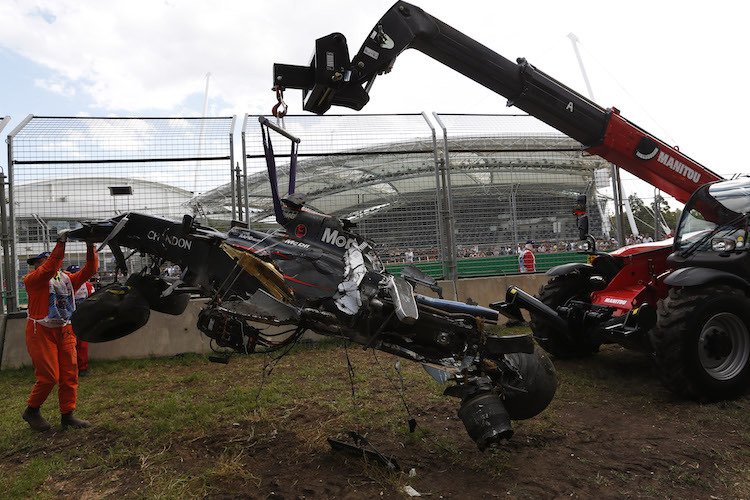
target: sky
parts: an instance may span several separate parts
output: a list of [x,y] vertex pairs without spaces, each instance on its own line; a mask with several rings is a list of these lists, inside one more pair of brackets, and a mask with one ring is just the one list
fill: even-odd
[[[272,91],[272,63],[308,64],[316,38],[338,31],[347,37],[353,55],[393,0],[287,0],[280,2],[210,0],[1,0],[0,5],[0,117],[11,116],[11,122],[0,134],[4,138],[28,114],[43,116],[202,116],[208,72],[208,116],[226,116],[269,113],[276,100]],[[568,33],[575,33],[597,104],[618,108],[625,117],[724,177],[748,170],[742,153],[750,107],[746,95],[750,34],[739,2],[657,1],[631,0],[627,2],[528,0],[524,2],[422,0],[417,6],[509,59],[524,57],[545,73],[586,95],[587,90]],[[377,78],[364,113],[440,112],[445,113],[506,113],[519,111],[505,106],[506,100],[413,49],[400,55],[391,74]],[[302,113],[301,92],[290,90],[285,97],[292,114]],[[625,187],[647,196],[650,190],[628,179]],[[0,157],[0,167],[8,167],[4,152]],[[352,112],[339,107],[333,113]]]

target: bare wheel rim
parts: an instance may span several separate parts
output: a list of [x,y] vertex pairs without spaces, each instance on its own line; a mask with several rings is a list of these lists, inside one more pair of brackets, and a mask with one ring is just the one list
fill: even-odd
[[699,338],[699,360],[706,373],[714,379],[723,381],[730,380],[739,375],[748,362],[750,355],[750,335],[747,327],[740,317],[728,312],[722,312],[711,317],[704,325]]

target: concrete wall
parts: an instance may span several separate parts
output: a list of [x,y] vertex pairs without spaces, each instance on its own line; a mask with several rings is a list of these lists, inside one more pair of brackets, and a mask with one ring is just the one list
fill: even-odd
[[[89,345],[89,360],[128,358],[140,358],[152,356],[167,356],[187,352],[203,353],[210,352],[209,338],[197,329],[196,325],[198,313],[204,304],[204,300],[197,300],[190,303],[187,310],[181,316],[172,316],[152,311],[147,325],[130,335],[114,341]],[[541,285],[547,282],[548,277],[542,274],[529,274],[482,278],[460,279],[457,284],[457,300],[464,302],[469,298],[480,305],[485,306],[492,302],[504,300],[507,287],[513,284],[534,295]],[[0,369],[11,369],[32,364],[25,346],[25,316],[7,317],[0,324],[0,339],[3,343]],[[454,299],[453,283],[448,280],[439,283],[443,288],[443,296],[447,299]],[[426,295],[435,295],[420,287],[417,291]],[[505,323],[505,318],[501,316],[501,323]]]
[[[174,316],[152,311],[148,322],[144,327],[130,335],[110,342],[89,344],[89,360],[104,359],[137,358],[153,356],[165,356],[188,352],[210,352],[209,338],[196,328],[197,315],[203,304],[203,299],[190,302],[187,310],[182,315]],[[23,317],[7,319],[1,369],[11,369],[32,364],[25,343],[25,328],[27,320]]]
[[[509,286],[514,285],[533,295],[537,293],[540,287],[548,281],[549,277],[543,274],[525,274],[521,275],[509,275],[497,277],[473,278],[462,279],[457,282],[457,292],[454,299],[464,303],[469,299],[486,308],[490,303],[505,300],[506,291]],[[442,281],[438,283],[443,287],[443,298],[454,300],[453,289],[453,283],[449,281]],[[500,325],[508,321],[504,316],[500,316]],[[527,311],[522,311],[525,318],[529,320]],[[423,288],[416,291],[427,295]]]

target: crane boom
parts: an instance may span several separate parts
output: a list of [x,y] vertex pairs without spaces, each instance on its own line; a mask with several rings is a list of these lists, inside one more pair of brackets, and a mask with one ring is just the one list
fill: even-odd
[[275,85],[303,90],[304,109],[319,114],[327,112],[331,106],[343,106],[360,111],[369,101],[369,91],[377,75],[389,72],[399,54],[409,48],[414,48],[508,99],[508,106],[515,106],[583,144],[586,151],[606,159],[684,203],[696,188],[709,182],[720,180],[720,176],[622,117],[616,108],[604,108],[549,76],[521,58],[514,63],[415,6],[399,1],[393,5],[377,23],[357,53],[350,60],[346,39],[342,33],[334,33],[317,40],[315,53],[309,66],[274,64]]

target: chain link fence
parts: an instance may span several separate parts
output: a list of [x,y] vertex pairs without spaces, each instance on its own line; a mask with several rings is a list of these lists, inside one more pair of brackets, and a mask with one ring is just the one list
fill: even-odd
[[606,198],[602,193],[609,184],[609,163],[582,151],[582,145],[530,116],[522,115],[461,115],[435,114],[435,118],[443,132],[443,150],[448,150],[447,161],[450,218],[453,222],[454,274],[461,276],[477,276],[518,271],[515,256],[527,241],[533,241],[537,254],[537,270],[544,270],[560,263],[581,258],[574,252],[579,236],[572,210],[579,195],[586,194],[594,210],[590,213],[592,234],[601,239],[609,232],[602,214],[605,210]]
[[[209,214],[200,203],[199,196],[230,180],[233,160],[233,141],[234,117],[206,118],[123,118],[41,117],[29,115],[8,137],[9,209],[9,231],[13,236],[11,261],[15,266],[16,283],[9,282],[5,287],[22,286],[22,278],[28,271],[27,258],[49,250],[59,230],[75,228],[81,220],[97,220],[132,211],[170,218],[180,218],[187,212],[208,225],[229,221],[232,215],[229,207],[214,207]],[[66,265],[85,261],[85,245],[80,242],[70,242],[66,248]],[[100,275],[105,278],[115,270],[113,258],[106,249],[100,255]],[[132,264],[139,267],[138,258]]]
[[[374,242],[384,261],[394,273],[412,262],[438,279],[518,273],[517,249],[530,239],[537,245],[537,271],[582,258],[571,246],[579,238],[572,210],[579,194],[588,194],[593,235],[601,237],[608,233],[605,190],[610,185],[609,164],[582,151],[583,146],[527,115],[471,115],[426,114],[354,115],[292,116],[272,121],[300,139],[295,192],[307,195],[306,208],[357,222],[357,231]],[[28,269],[25,259],[51,248],[58,230],[75,227],[80,220],[100,219],[132,211],[179,220],[186,212],[207,225],[226,230],[233,218],[263,229],[276,227],[258,116],[246,115],[242,124],[241,161],[235,162],[234,118],[111,118],[27,117],[8,137],[8,234],[12,235],[7,275],[18,277],[6,285],[9,306]],[[274,155],[283,191],[289,181],[290,143],[284,136],[273,135]],[[65,265],[83,262],[85,251],[82,243],[71,243]],[[100,255],[100,272],[105,279],[115,264],[106,251]]]
[[[385,262],[401,259],[409,247],[425,250],[438,248],[440,232],[435,155],[435,141],[429,124],[423,115],[358,115],[288,116],[277,124],[301,139],[297,167],[296,192],[306,195],[308,208],[356,222],[359,233],[375,242]],[[272,211],[267,173],[258,119],[247,119],[242,133],[248,171],[254,173],[248,177],[249,221],[262,224],[268,221]],[[279,186],[287,186],[289,171],[289,141],[279,136],[272,138],[279,171]]]
[[[384,261],[396,271],[412,261],[434,277],[482,276],[518,272],[517,249],[531,239],[537,245],[539,270],[582,258],[573,251],[579,236],[572,211],[579,194],[587,194],[592,208],[592,233],[599,238],[609,234],[606,198],[602,193],[610,184],[610,163],[582,151],[582,145],[527,115],[361,115],[289,116],[275,123],[300,138],[296,192],[306,194],[311,209],[357,221],[359,232],[375,242]],[[247,206],[250,221],[261,226],[272,221],[272,209],[260,129],[256,118],[246,115],[242,131],[245,168],[249,172]],[[274,139],[274,153],[283,187],[289,176],[289,142],[280,136]],[[226,203],[226,191],[216,191],[209,203]]]

